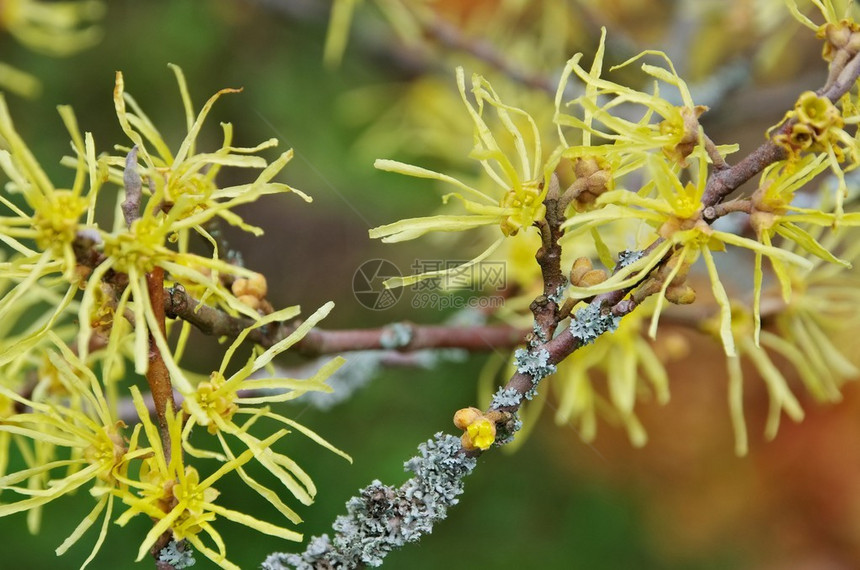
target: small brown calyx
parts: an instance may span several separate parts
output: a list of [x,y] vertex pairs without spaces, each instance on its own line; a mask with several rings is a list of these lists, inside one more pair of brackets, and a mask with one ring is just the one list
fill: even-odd
[[692,216],[687,218],[675,216],[669,216],[666,221],[662,224],[658,230],[658,234],[665,239],[671,239],[676,232],[694,229],[700,230],[703,234],[710,235],[712,230],[703,217],[703,209],[700,207]]
[[790,202],[790,198],[769,191],[772,186],[772,181],[768,180],[758,187],[752,195],[750,199],[750,224],[755,231],[757,236],[761,236],[763,232],[770,230],[774,225],[779,217],[785,213]]
[[687,166],[687,158],[699,143],[700,137],[700,130],[699,117],[708,110],[708,106],[698,105],[694,107],[683,106],[678,108],[680,119],[666,120],[660,123],[659,127],[662,134],[671,136],[675,142],[662,148],[665,156],[683,167]]

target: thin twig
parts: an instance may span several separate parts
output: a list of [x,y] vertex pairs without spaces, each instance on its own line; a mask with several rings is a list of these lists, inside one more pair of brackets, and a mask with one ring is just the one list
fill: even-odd
[[749,199],[738,199],[728,202],[720,203],[704,208],[702,216],[709,224],[717,219],[731,213],[740,212],[750,214],[752,210],[752,201]]
[[[395,323],[384,327],[364,329],[336,330],[312,329],[293,346],[293,351],[308,357],[362,350],[394,350],[405,352],[428,349],[458,348],[474,352],[480,352],[515,347],[522,343],[527,331],[508,325],[451,326],[445,325],[418,325],[410,323]],[[180,318],[187,321],[207,335],[234,338],[245,329],[253,325],[253,321],[245,317],[235,317],[213,307],[202,305],[179,286],[168,289],[164,300],[167,315],[172,318]],[[287,337],[298,326],[298,322],[293,321],[255,328],[248,335],[248,339],[264,347],[269,347]]]
[[730,167],[718,150],[716,145],[707,135],[703,135],[705,149],[715,168],[718,171],[729,169]]

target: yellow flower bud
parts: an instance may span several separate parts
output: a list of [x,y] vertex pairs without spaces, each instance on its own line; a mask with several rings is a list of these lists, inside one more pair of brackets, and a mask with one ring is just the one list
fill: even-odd
[[466,429],[464,436],[467,436],[474,448],[486,450],[495,442],[496,428],[495,424],[485,417],[482,417],[469,425]]
[[466,431],[461,438],[461,444],[463,448],[467,450],[478,449],[485,450],[489,448],[495,440],[496,430],[495,422],[488,417],[481,411],[473,407],[457,410],[454,416],[454,422],[455,426]]

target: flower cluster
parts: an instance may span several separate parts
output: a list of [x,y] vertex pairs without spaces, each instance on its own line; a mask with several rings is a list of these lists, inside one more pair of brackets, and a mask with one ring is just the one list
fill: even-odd
[[[309,197],[274,179],[291,159],[292,151],[281,152],[272,162],[260,154],[278,144],[274,139],[249,147],[236,145],[232,125],[222,123],[223,141],[214,152],[198,151],[203,124],[214,103],[233,88],[215,93],[196,114],[181,69],[172,65],[186,113],[187,134],[174,151],[126,89],[123,75],[117,72],[113,106],[129,144],[117,145],[121,155],[97,154],[93,135],[81,133],[70,107],[60,107],[60,114],[71,136],[73,154],[61,161],[76,172],[72,188],[56,188],[18,133],[0,96],[0,167],[10,179],[0,197],[0,237],[10,252],[0,260],[0,369],[0,491],[5,492],[0,517],[27,511],[30,530],[38,530],[41,510],[77,490],[87,487],[95,505],[57,550],[62,555],[96,523],[101,529],[84,567],[96,557],[112,521],[122,525],[142,514],[154,524],[141,543],[138,560],[157,546],[182,543],[182,550],[161,549],[163,557],[190,560],[189,545],[223,568],[233,568],[215,521],[225,519],[286,540],[302,540],[299,532],[222,506],[217,499],[225,477],[234,477],[261,495],[286,521],[301,522],[281,493],[249,474],[245,464],[255,460],[300,503],[311,504],[317,490],[308,474],[277,447],[289,432],[296,431],[349,460],[348,456],[296,421],[276,412],[271,406],[311,391],[330,392],[324,380],[344,362],[338,357],[323,364],[309,379],[268,377],[273,359],[296,343],[334,307],[327,303],[267,349],[256,348],[236,371],[234,361],[245,338],[262,327],[274,327],[299,315],[298,306],[275,311],[266,299],[265,278],[230,262],[211,229],[218,220],[259,235],[262,231],[244,222],[234,209],[269,194],[296,193],[309,202]],[[185,369],[181,364],[191,324],[164,316],[164,289],[179,291],[203,308],[239,323],[219,369],[204,376]],[[124,385],[132,370],[151,382],[157,417],[154,422],[138,388]],[[253,173],[245,183],[222,186],[216,177],[226,167]],[[181,408],[154,387],[158,377],[182,398]],[[98,206],[107,201],[116,217],[104,220]],[[211,247],[210,255],[195,254],[194,239]],[[261,419],[274,420],[280,427],[265,433]],[[133,400],[133,413],[121,414],[122,404]]]
[[[856,25],[832,3],[813,1],[827,22],[817,27],[789,1],[790,11],[804,24],[814,28],[825,41],[825,59],[831,63],[831,79],[823,91],[803,93],[770,138],[785,150],[786,159],[771,161],[751,195],[723,204],[710,187],[716,174],[729,168],[726,158],[738,145],[717,145],[706,136],[699,120],[709,108],[695,102],[690,89],[665,53],[648,50],[606,70],[605,29],[590,67],[579,53],[565,65],[555,99],[556,146],[545,157],[539,145],[547,125],[537,123],[526,109],[505,104],[484,77],[472,76],[472,100],[467,95],[464,71],[458,69],[456,82],[474,127],[474,147],[470,156],[480,162],[497,193],[493,197],[449,175],[389,160],[377,160],[377,167],[407,175],[438,180],[457,189],[443,200],[461,203],[467,214],[407,219],[371,230],[371,236],[394,242],[411,239],[432,231],[458,231],[497,224],[501,233],[471,264],[491,255],[507,260],[523,297],[514,297],[500,316],[523,325],[525,309],[540,289],[541,272],[531,259],[537,247],[528,226],[540,227],[546,245],[549,204],[562,210],[562,267],[570,267],[570,281],[564,292],[570,305],[568,330],[584,352],[620,353],[606,362],[627,362],[623,370],[610,363],[610,407],[622,418],[635,442],[644,442],[644,433],[632,413],[631,373],[640,359],[659,389],[661,402],[668,395],[658,359],[639,336],[644,330],[654,339],[666,302],[687,305],[700,298],[693,286],[701,259],[717,309],[715,334],[731,362],[744,355],[763,363],[760,343],[765,336],[775,346],[774,333],[761,330],[770,269],[783,303],[790,307],[800,284],[791,276],[821,270],[821,262],[844,268],[850,265],[825,244],[828,231],[835,236],[860,222],[858,214],[842,208],[847,188],[844,175],[858,166],[857,138],[849,129],[860,120],[855,93],[831,98],[825,94],[851,57],[857,55]],[[564,419],[579,418],[586,432],[593,434],[596,394],[587,388],[587,370],[601,362],[597,359],[588,365],[559,367],[559,382],[579,387],[565,391]],[[637,307],[653,296],[647,310],[651,325],[631,327],[619,334],[619,319],[598,303],[576,307],[576,302],[624,290],[628,302]],[[725,253],[752,259],[752,302],[748,312],[739,312],[722,263]],[[810,208],[796,199],[800,191],[818,183],[829,169],[838,181],[832,214],[825,207]],[[774,406],[799,418],[791,399],[783,398],[770,368],[762,364],[759,370],[771,390]],[[746,213],[752,232],[728,231],[713,222],[730,212]],[[624,70],[630,77],[634,63],[641,70],[645,86],[633,87],[611,80],[612,72]],[[388,283],[401,286],[436,274],[423,274]],[[515,366],[522,373],[526,364],[518,354]],[[606,269],[597,268],[591,260],[599,259]],[[788,342],[789,336],[784,328],[778,335]]]

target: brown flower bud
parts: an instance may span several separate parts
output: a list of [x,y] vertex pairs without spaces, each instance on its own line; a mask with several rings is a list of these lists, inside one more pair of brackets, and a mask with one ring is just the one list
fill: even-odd
[[255,310],[259,308],[261,301],[260,299],[253,295],[246,295],[237,296],[238,301],[246,305]]
[[589,287],[601,283],[607,279],[607,275],[605,271],[601,269],[596,269],[587,272],[576,282],[572,282],[574,285],[582,287]]
[[267,284],[265,276],[258,273],[250,278],[239,278],[234,281],[231,287],[233,294],[238,297],[247,295],[255,297],[259,300],[265,298],[267,291]]
[[247,286],[247,293],[255,296],[259,299],[265,298],[267,294],[267,282],[265,276],[259,273],[258,273],[248,279]]
[[580,281],[585,274],[593,270],[592,262],[586,257],[579,257],[574,263],[570,272],[569,278],[571,283],[576,284]]
[[473,407],[469,407],[458,410],[455,414],[453,420],[455,426],[459,429],[465,429],[479,418],[483,416],[483,413],[478,409]]
[[680,285],[671,285],[666,291],[665,298],[672,303],[681,305],[694,303],[696,296],[695,290],[690,286],[686,284],[682,284]]
[[248,291],[248,279],[244,278],[238,278],[233,281],[231,286],[231,290],[234,295],[238,297],[249,294]]
[[579,178],[587,178],[601,169],[600,165],[595,157],[584,157],[576,159],[574,166],[574,171],[578,179]]

